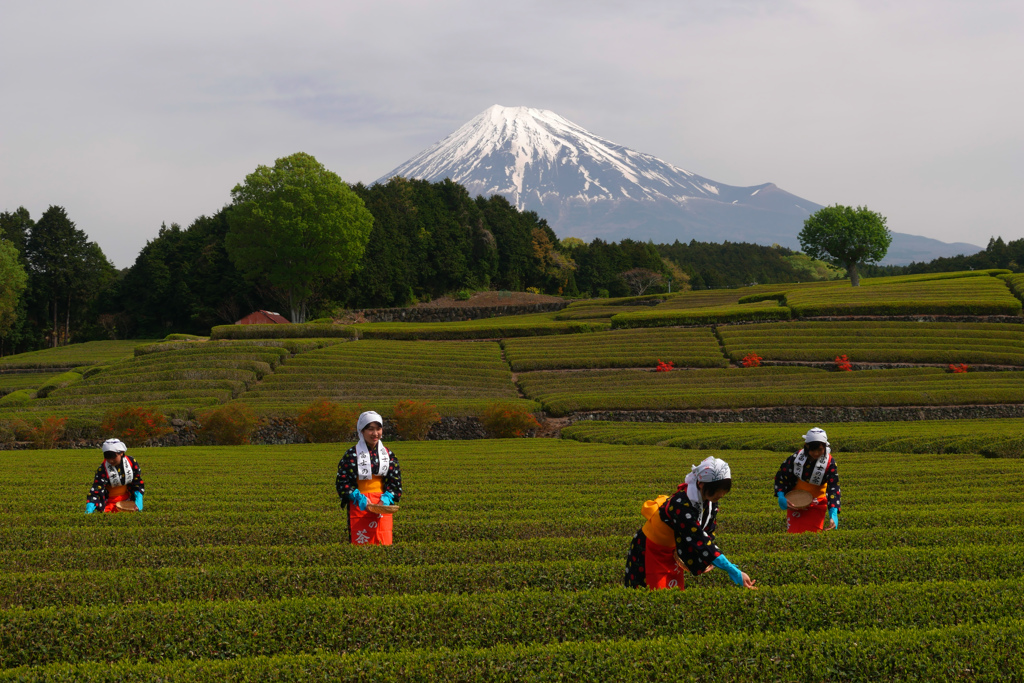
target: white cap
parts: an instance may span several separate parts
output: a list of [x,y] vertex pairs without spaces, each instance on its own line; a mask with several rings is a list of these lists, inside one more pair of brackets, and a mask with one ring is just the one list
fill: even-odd
[[372,411],[366,411],[359,415],[357,423],[357,431],[360,432],[369,424],[375,422],[379,423],[383,428],[383,419],[379,413]]
[[127,449],[126,445],[119,439],[115,438],[105,440],[101,446],[102,452],[106,453],[108,452],[125,453]]
[[815,442],[823,443],[827,446],[831,446],[828,441],[826,432],[822,429],[816,427],[811,429],[803,436],[805,444]]
[[702,482],[707,483],[727,479],[731,479],[731,470],[728,464],[724,460],[710,456],[697,465],[692,467],[691,471],[697,482]]

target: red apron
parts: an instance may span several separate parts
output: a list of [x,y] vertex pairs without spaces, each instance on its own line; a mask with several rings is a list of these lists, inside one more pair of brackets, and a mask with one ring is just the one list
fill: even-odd
[[[393,514],[380,514],[367,511],[361,511],[355,503],[349,503],[350,540],[352,544],[363,545],[392,545]],[[374,476],[372,480],[361,480],[356,484],[362,494],[366,496],[369,502],[373,504],[379,504],[383,490],[381,477]]]
[[130,499],[128,492],[127,486],[121,486],[117,487],[109,487],[107,492],[108,494],[105,506],[103,510],[104,513],[121,512],[116,504]]
[[667,500],[669,496],[659,496],[653,501],[645,501],[642,510],[643,516],[648,520],[643,529],[646,538],[645,563],[646,583],[650,589],[685,589],[684,571],[675,561],[676,548],[672,529],[659,518],[658,509]]
[[824,527],[824,521],[828,512],[827,499],[825,493],[827,485],[815,486],[799,479],[794,488],[808,491],[817,497],[807,508],[801,510],[787,509],[787,533],[821,532]]

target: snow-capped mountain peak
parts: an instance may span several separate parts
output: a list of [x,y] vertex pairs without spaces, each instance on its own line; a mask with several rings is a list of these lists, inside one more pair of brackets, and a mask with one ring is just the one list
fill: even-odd
[[720,194],[719,185],[652,156],[632,150],[595,135],[552,111],[526,107],[508,107],[494,105],[478,115],[447,137],[384,176],[378,182],[395,175],[436,180],[448,177],[478,194],[503,194],[520,208],[528,207],[531,201],[574,198],[585,200],[648,199],[667,198],[685,202],[685,197],[714,197]]

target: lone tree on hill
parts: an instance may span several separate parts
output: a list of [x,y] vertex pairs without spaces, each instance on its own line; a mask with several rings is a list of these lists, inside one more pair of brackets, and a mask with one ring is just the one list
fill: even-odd
[[261,165],[232,190],[233,206],[228,215],[229,229],[225,242],[229,257],[249,280],[264,280],[288,302],[292,322],[305,322],[309,298],[315,293],[318,282],[328,277],[344,277],[357,269],[369,239],[373,218],[361,199],[334,173],[329,171],[312,156],[301,152],[277,160],[272,168]]
[[629,289],[632,295],[637,296],[642,295],[650,288],[661,284],[665,281],[661,274],[645,268],[634,268],[620,273],[620,276]]
[[860,277],[857,268],[859,264],[876,262],[884,258],[893,236],[886,226],[885,217],[864,207],[855,208],[838,205],[821,208],[805,220],[803,228],[798,237],[803,251],[811,258],[846,267],[852,286],[859,286]]

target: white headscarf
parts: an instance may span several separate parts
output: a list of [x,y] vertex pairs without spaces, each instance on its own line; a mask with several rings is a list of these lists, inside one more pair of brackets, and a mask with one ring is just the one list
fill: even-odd
[[101,446],[101,451],[104,453],[110,452],[121,453],[125,453],[127,449],[126,445],[119,439],[115,438],[112,438],[105,440]]
[[[371,479],[373,475],[369,449],[362,434],[363,429],[368,425],[375,422],[383,426],[383,419],[378,412],[371,411],[361,413],[357,421],[357,431],[359,435],[359,440],[356,447],[357,469],[357,475],[359,479],[366,480]],[[388,471],[390,464],[390,460],[387,449],[383,447],[382,441],[378,440],[375,451],[379,459],[377,476],[384,476]]]
[[823,429],[815,427],[809,430],[803,437],[806,444],[816,442],[824,443],[826,446],[830,446],[826,433]]
[[690,501],[699,512],[703,513],[703,497],[697,485],[700,482],[707,483],[731,478],[731,470],[729,466],[724,460],[710,456],[697,465],[691,467],[691,471],[684,479],[687,486],[687,495]]

